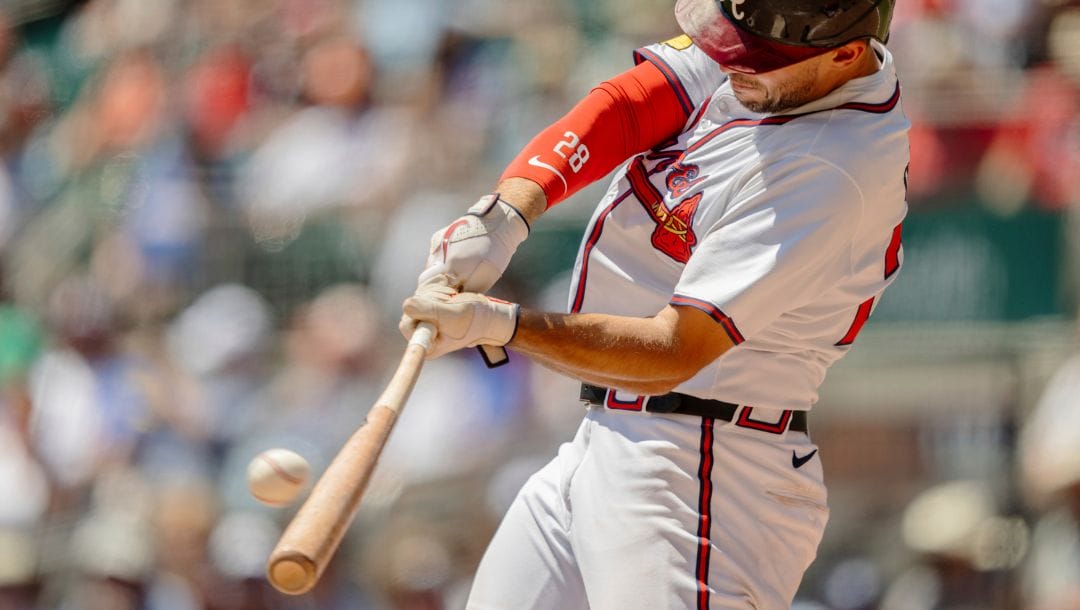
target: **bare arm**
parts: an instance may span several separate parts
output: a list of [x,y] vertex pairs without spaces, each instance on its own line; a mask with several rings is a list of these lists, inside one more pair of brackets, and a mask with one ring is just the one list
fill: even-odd
[[517,332],[508,346],[557,371],[593,384],[620,389],[643,395],[657,395],[667,393],[732,347],[732,341],[718,324],[706,314],[694,308],[669,306],[651,318],[640,318],[602,314],[558,314],[521,309]]
[[526,220],[531,226],[548,209],[547,197],[539,185],[528,179],[515,177],[502,180],[496,189],[502,200],[516,209]]

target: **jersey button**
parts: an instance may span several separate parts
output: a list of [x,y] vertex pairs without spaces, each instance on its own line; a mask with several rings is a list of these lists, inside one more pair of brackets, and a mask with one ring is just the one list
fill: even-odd
[[[714,108],[722,115],[725,117],[730,117],[732,108],[731,102],[727,95],[725,95],[718,98],[714,104]],[[721,122],[727,122],[722,120]]]

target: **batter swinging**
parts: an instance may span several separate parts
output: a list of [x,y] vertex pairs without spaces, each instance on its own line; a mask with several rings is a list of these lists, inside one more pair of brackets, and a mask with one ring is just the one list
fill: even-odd
[[[816,552],[828,515],[821,465],[806,420],[828,366],[844,355],[900,266],[909,124],[901,111],[899,83],[885,47],[894,0],[678,0],[674,12],[685,36],[638,50],[635,68],[600,85],[566,116],[538,135],[508,168],[495,194],[481,199],[467,214],[436,234],[417,293],[405,302],[402,331],[408,336],[418,319],[435,323],[439,333],[433,357],[465,346],[506,346],[583,382],[581,398],[590,406],[575,438],[521,489],[481,563],[468,604],[474,609],[787,608]],[[621,165],[589,224],[577,259],[567,315],[534,311],[484,296],[542,211]]]

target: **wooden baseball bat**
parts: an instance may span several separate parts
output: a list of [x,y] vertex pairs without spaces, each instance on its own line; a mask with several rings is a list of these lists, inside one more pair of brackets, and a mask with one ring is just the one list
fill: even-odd
[[365,423],[351,436],[315,485],[311,493],[284,532],[269,558],[267,566],[268,579],[277,590],[290,595],[301,595],[315,586],[339,545],[353,517],[381,453],[397,419],[415,384],[435,335],[434,326],[421,322],[415,331],[391,380],[368,414]]

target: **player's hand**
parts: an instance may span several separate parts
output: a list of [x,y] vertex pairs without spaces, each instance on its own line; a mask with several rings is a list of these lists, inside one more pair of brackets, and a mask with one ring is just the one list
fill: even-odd
[[473,292],[484,292],[491,288],[504,272],[519,244],[526,239],[529,233],[529,226],[521,213],[494,195],[483,196],[466,214],[433,234],[428,258],[425,267],[418,280],[418,286],[423,286],[436,277],[442,275],[449,276],[450,285],[456,289]]
[[495,299],[476,293],[459,293],[449,285],[450,278],[438,276],[419,288],[415,294],[404,302],[402,319],[399,328],[405,337],[409,338],[414,330],[417,322],[430,322],[437,328],[437,334],[434,344],[426,356],[431,359],[462,348],[482,345],[503,346],[511,340],[516,330],[519,305]]

